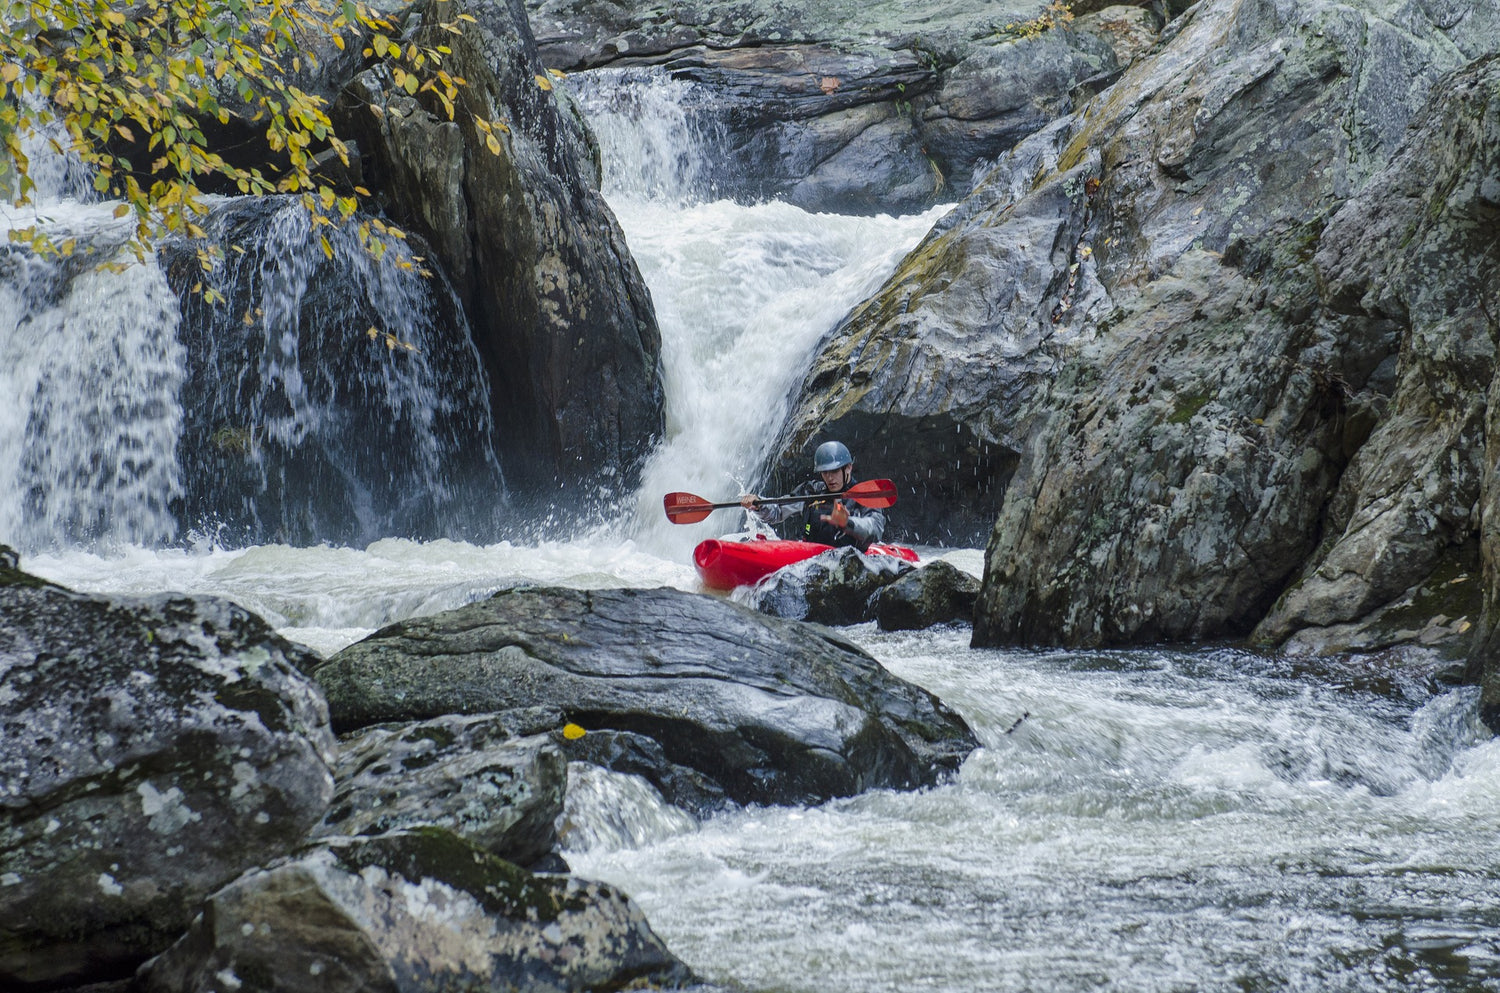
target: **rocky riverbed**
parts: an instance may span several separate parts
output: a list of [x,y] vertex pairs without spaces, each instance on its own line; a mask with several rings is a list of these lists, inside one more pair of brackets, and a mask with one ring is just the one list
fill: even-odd
[[0,570],[0,866],[0,978],[9,986],[55,990],[97,983],[173,993],[216,981],[247,989],[414,990],[455,983],[483,989],[613,989],[638,982],[677,987],[693,981],[623,892],[569,876],[556,846],[571,762],[637,775],[698,816],[735,804],[815,803],[873,788],[917,789],[952,775],[978,742],[964,721],[929,693],[899,679],[830,629],[771,617],[722,599],[674,590],[512,589],[462,608],[387,627],[326,660],[276,635],[260,618],[223,599],[177,595],[127,598],[80,594],[25,573],[7,548]]

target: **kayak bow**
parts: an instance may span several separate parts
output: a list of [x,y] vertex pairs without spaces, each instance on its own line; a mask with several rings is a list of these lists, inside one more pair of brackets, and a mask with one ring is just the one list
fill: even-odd
[[[832,549],[829,545],[811,542],[761,539],[740,541],[709,539],[700,543],[694,550],[694,563],[704,586],[710,589],[727,591],[739,586],[752,585],[780,568],[805,560]],[[917,553],[908,547],[886,544],[873,544],[865,551],[866,555],[895,557],[914,563],[918,561]]]

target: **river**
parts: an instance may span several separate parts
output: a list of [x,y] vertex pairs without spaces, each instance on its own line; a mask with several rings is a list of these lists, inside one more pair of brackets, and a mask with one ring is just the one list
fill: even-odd
[[[617,883],[636,898],[668,945],[717,989],[809,993],[896,991],[1500,990],[1500,747],[1477,724],[1475,690],[1437,686],[1365,663],[1312,666],[1229,648],[1100,652],[970,650],[965,627],[892,635],[863,625],[848,633],[894,672],[935,692],[969,720],[982,742],[953,781],[918,793],[876,792],[815,807],[734,809],[698,823],[663,803],[642,782],[576,768],[563,830],[567,858],[579,873]],[[652,292],[663,333],[669,435],[647,468],[639,495],[593,531],[548,540],[483,544],[386,538],[361,547],[221,547],[210,534],[159,541],[160,515],[145,514],[146,539],[87,548],[53,544],[26,550],[25,568],[81,590],[130,593],[171,589],[228,596],[265,616],[288,636],[328,654],[397,619],[458,606],[512,583],[697,588],[687,554],[697,540],[741,525],[727,510],[698,526],[672,527],[660,512],[661,493],[685,488],[720,500],[752,484],[790,389],[821,334],[876,285],[942,212],[907,218],[812,215],[781,203],[746,206],[713,199],[675,83],[635,79],[630,86],[584,86],[582,98],[600,132],[610,176],[609,195]],[[977,574],[977,549],[925,549]],[[0,323],[13,353],[27,329]],[[169,342],[152,352],[158,365],[172,360]]]

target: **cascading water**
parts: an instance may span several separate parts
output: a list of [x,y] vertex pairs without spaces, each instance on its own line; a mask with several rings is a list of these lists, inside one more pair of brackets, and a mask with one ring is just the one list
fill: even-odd
[[733,529],[734,518],[726,513],[695,526],[671,526],[662,514],[662,494],[688,489],[715,500],[727,500],[752,487],[817,342],[848,310],[870,294],[947,208],[902,218],[812,214],[779,201],[750,205],[710,199],[719,126],[703,107],[696,83],[673,80],[660,70],[608,70],[572,77],[576,94],[598,136],[603,154],[606,193],[651,291],[662,332],[667,404],[667,438],[645,468],[632,532],[641,543],[664,555],[683,558],[701,538]]
[[[183,514],[199,528],[213,527],[219,542],[366,543],[382,537],[483,537],[495,534],[503,488],[491,445],[488,388],[461,309],[444,281],[369,256],[351,229],[318,229],[296,201],[230,201],[216,210],[206,228],[224,259],[205,274],[192,251],[169,252],[168,269],[182,294],[189,374],[183,390],[186,421],[182,460],[198,469],[186,484]],[[218,306],[189,288],[198,280],[230,301]]]
[[[26,141],[35,184],[33,208],[0,207],[0,218],[9,228],[44,227],[58,243],[72,239],[81,247],[78,255],[46,259],[18,249],[0,252],[0,348],[7,357],[0,369],[0,473],[0,537],[25,549],[82,545],[153,544],[173,539],[178,526],[170,505],[182,494],[181,474],[174,452],[183,421],[178,396],[183,380],[184,351],[177,339],[178,303],[155,259],[129,265],[118,251],[130,231],[106,206],[92,204],[87,174],[75,158],[51,152],[46,134]],[[112,260],[124,266],[116,272],[99,265]]]
[[[1238,651],[1029,652],[969,650],[963,627],[887,635],[864,626],[843,630],[898,675],[929,688],[966,717],[983,743],[952,782],[916,793],[876,792],[815,807],[729,810],[699,824],[664,803],[643,781],[579,769],[560,829],[573,867],[629,891],[670,946],[717,990],[812,991],[1304,991],[1493,990],[1500,988],[1500,835],[1500,746],[1478,727],[1474,693],[1433,679],[1384,677],[1366,661],[1343,669],[1337,660],[1300,663]],[[681,83],[596,81],[570,76],[604,141],[609,195],[652,291],[664,335],[670,434],[647,471],[637,514],[615,531],[526,545],[384,539],[363,547],[125,548],[107,556],[62,545],[24,559],[25,568],[85,591],[144,592],[175,589],[230,595],[321,651],[334,651],[392,620],[454,607],[519,581],[580,587],[696,585],[684,551],[701,535],[735,528],[728,510],[697,527],[672,529],[660,513],[661,492],[684,488],[719,498],[751,485],[788,393],[818,338],[919,238],[933,219],[813,216],[777,203],[746,206],[712,201],[699,154],[705,119]],[[290,401],[270,413],[285,437],[316,433],[324,415],[279,339],[252,328],[268,360],[248,366]],[[34,488],[35,510],[81,498]],[[159,271],[153,279],[167,324],[176,316]],[[943,556],[977,571],[977,550],[951,550]],[[69,338],[71,350],[99,347],[93,339]],[[29,296],[30,322],[45,309]]]
[[445,283],[371,258],[350,230],[329,230],[330,258],[301,206],[276,200],[225,200],[205,225],[223,258],[204,272],[196,245],[170,241],[145,261],[107,269],[129,232],[106,205],[79,203],[79,170],[54,156],[37,155],[39,208],[25,215],[7,214],[12,226],[40,223],[58,240],[74,238],[84,251],[66,259],[42,258],[14,248],[0,256],[0,344],[9,358],[0,379],[9,401],[0,417],[0,538],[24,549],[161,545],[207,534],[219,544],[367,542],[386,535],[475,537],[495,534],[504,488],[491,446],[488,389],[460,309]]
[[963,630],[912,635],[857,634],[892,671],[930,688],[965,714],[984,743],[952,783],[919,793],[872,793],[810,809],[748,809],[721,816],[690,832],[658,812],[659,800],[619,790],[615,808],[572,816],[566,834],[575,871],[606,879],[631,892],[680,956],[733,989],[789,991],[927,991],[1434,990],[1491,990],[1500,974],[1500,906],[1493,897],[1500,850],[1492,825],[1500,814],[1500,746],[1476,725],[1473,690],[1405,695],[1303,675],[1246,652],[970,652]]

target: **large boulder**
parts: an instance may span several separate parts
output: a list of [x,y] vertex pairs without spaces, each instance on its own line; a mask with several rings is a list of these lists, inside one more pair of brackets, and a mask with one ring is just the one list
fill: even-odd
[[[1038,421],[992,537],[974,637],[980,645],[1019,640],[1106,644],[1258,634],[1274,644],[1301,627],[1347,623],[1421,584],[1463,534],[1476,496],[1477,425],[1468,401],[1446,402],[1488,382],[1490,345],[1472,298],[1464,302],[1467,264],[1422,265],[1430,295],[1460,303],[1457,319],[1357,302],[1346,267],[1403,294],[1402,261],[1428,237],[1408,226],[1389,237],[1355,235],[1367,222],[1336,208],[1362,188],[1377,212],[1409,202],[1400,187],[1426,187],[1451,158],[1417,135],[1398,158],[1406,123],[1440,117],[1450,86],[1433,87],[1442,69],[1461,65],[1464,51],[1500,47],[1500,11],[1478,4],[1463,22],[1435,17],[1396,28],[1370,9],[1304,2],[1288,35],[1262,36],[1236,53],[1194,63],[1205,71],[1188,89],[1200,102],[1188,126],[1177,84],[1144,102],[1106,138],[1087,120],[1076,145],[1102,144],[1103,224],[1090,241],[1100,247],[1097,275],[1117,305],[1035,409]],[[1212,25],[1240,24],[1227,6],[1198,7],[1174,45]],[[1474,224],[1433,198],[1437,229],[1470,230]],[[1456,258],[1484,257],[1482,226]],[[1334,247],[1354,239],[1364,247],[1341,258]],[[1235,189],[1249,191],[1243,206],[1229,208]],[[1436,102],[1417,113],[1430,90]]]
[[550,735],[524,732],[545,729],[514,719],[514,715],[444,716],[427,721],[367,728],[340,741],[335,794],[320,831],[324,833],[367,836],[420,826],[444,827],[503,859],[525,866],[540,862],[557,843],[556,820],[562,813],[567,783],[567,760]]
[[[1404,606],[1409,625],[1412,601],[1431,604],[1421,627],[1443,615],[1460,634],[1480,615],[1479,552],[1492,578],[1496,552],[1481,523],[1496,499],[1494,449],[1486,427],[1493,417],[1497,330],[1500,322],[1500,106],[1500,59],[1497,53],[1443,80],[1391,163],[1329,218],[1313,261],[1323,289],[1323,304],[1353,342],[1377,341],[1386,347],[1374,355],[1390,365],[1390,399],[1363,417],[1374,425],[1349,462],[1329,503],[1322,542],[1254,633],[1266,642],[1345,625]],[[1465,639],[1445,638],[1450,648],[1467,644]]]
[[872,657],[823,628],[772,618],[725,600],[668,589],[582,590],[534,588],[502,591],[490,599],[449,612],[392,625],[332,657],[314,674],[329,697],[335,727],[350,729],[378,722],[427,719],[442,714],[500,712],[522,707],[549,706],[586,730],[626,731],[656,740],[668,761],[699,770],[736,802],[809,803],[878,787],[908,788],[929,784],[956,767],[977,742],[963,720],[930,694],[889,674]]
[[[1496,228],[1479,193],[1494,157],[1482,109],[1494,88],[1487,58],[1438,83],[1473,54],[1500,49],[1500,9],[1465,3],[1391,24],[1379,4],[1337,5],[1303,0],[1280,32],[1262,33],[1238,5],[1202,3],[1157,60],[1177,73],[1159,89],[1132,73],[1082,121],[1072,149],[1100,149],[1101,206],[1094,274],[1113,300],[1055,383],[1028,408],[1036,423],[987,550],[986,582],[976,617],[975,643],[1039,641],[1095,644],[1207,638],[1251,633],[1275,644],[1301,628],[1344,625],[1403,597],[1462,555],[1479,489],[1482,446],[1476,402],[1489,386],[1493,349],[1480,300],[1469,290],[1472,268],[1493,272]],[[1213,57],[1227,29],[1239,43]]]
[[243,876],[211,895],[188,934],[142,969],[138,985],[147,993],[202,993],[224,989],[250,993],[361,993],[372,990],[411,993],[440,989],[483,991],[570,991],[681,987],[692,981],[691,973],[653,933],[641,912],[626,896],[608,885],[555,876],[534,876],[441,829],[433,828],[355,839],[331,839]]
[[[442,69],[463,80],[452,119],[430,95],[414,98],[395,84],[388,66],[378,64],[353,79],[333,113],[341,132],[358,143],[365,182],[377,191],[377,200],[397,221],[424,236],[461,299],[488,376],[493,402],[497,452],[518,502],[563,486],[586,504],[602,479],[612,488],[629,485],[630,477],[663,429],[663,397],[659,364],[660,341],[650,297],[625,244],[622,232],[598,191],[597,163],[580,118],[558,94],[539,59],[520,0],[497,3],[455,3],[416,23],[410,41],[451,49]],[[441,24],[460,22],[461,31],[450,35]],[[478,121],[497,122],[492,134],[480,129]]]
[[1046,4],[1032,0],[926,6],[892,2],[865,4],[856,9],[767,2],[723,4],[651,3],[625,5],[590,0],[531,0],[529,6],[543,61],[557,69],[584,70],[617,65],[655,65],[696,86],[688,111],[702,135],[713,135],[712,186],[721,196],[778,197],[810,210],[871,213],[915,210],[968,193],[978,164],[999,157],[1020,139],[1072,107],[1076,88],[1115,74],[1161,26],[1156,13],[1133,6],[1091,14],[1071,24],[1047,18]]
[[945,623],[971,623],[981,583],[977,578],[946,561],[938,560],[900,578],[877,594],[872,604],[876,622],[881,630],[917,630]]
[[322,696],[300,670],[314,662],[311,654],[281,639],[261,619],[222,599],[165,595],[133,598],[81,595],[20,573],[9,559],[0,570],[0,946],[0,986],[10,989],[119,978],[178,938],[206,895],[242,871],[296,847],[323,815],[332,794],[334,742]]

